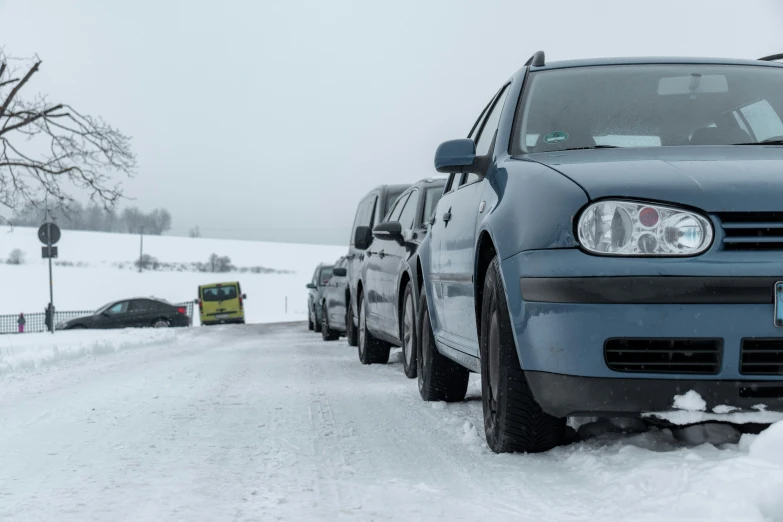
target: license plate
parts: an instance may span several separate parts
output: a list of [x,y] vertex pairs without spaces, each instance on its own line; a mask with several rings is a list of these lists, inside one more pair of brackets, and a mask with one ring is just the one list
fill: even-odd
[[229,318],[230,314],[225,313],[223,314],[217,314],[215,315],[216,319],[224,319]]
[[783,281],[775,283],[775,299],[774,322],[775,326],[779,327],[783,327]]

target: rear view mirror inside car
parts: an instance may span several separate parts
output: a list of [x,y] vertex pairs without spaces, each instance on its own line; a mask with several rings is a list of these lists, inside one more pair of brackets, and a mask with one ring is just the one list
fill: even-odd
[[703,75],[695,73],[687,76],[671,77],[660,78],[658,89],[658,95],[662,96],[673,95],[707,94],[712,93],[728,93],[728,83],[725,75]]

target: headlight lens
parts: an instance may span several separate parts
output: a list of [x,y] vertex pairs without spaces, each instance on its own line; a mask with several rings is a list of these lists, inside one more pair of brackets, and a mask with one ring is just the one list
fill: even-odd
[[692,212],[660,205],[625,201],[601,201],[588,206],[579,218],[578,233],[580,243],[587,250],[598,254],[640,256],[646,255],[665,256],[686,256],[701,253],[710,246],[713,236],[712,224],[705,218]]

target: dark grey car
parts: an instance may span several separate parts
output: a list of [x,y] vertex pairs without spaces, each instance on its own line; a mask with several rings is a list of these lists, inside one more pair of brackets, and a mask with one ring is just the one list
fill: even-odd
[[417,359],[418,341],[415,327],[417,314],[419,289],[416,271],[419,246],[426,235],[436,206],[443,193],[446,178],[426,178],[411,186],[397,199],[382,222],[373,227],[367,243],[369,229],[364,227],[357,228],[356,248],[365,248],[366,260],[362,266],[359,275],[360,287],[363,291],[359,295],[359,358],[363,364],[384,363],[388,361],[390,346],[399,346],[403,347],[403,365],[406,376],[413,379],[417,374]]
[[321,331],[324,341],[336,340],[346,332],[348,320],[348,311],[347,307],[348,299],[347,258],[343,256],[337,260],[332,271],[332,276],[329,283],[325,285],[320,305],[321,311]]
[[308,296],[308,328],[317,332],[321,332],[321,327],[322,321],[320,304],[322,301],[324,291],[332,275],[332,265],[321,263],[316,268],[313,274],[312,280],[305,286],[309,289]]
[[347,306],[350,312],[346,335],[349,345],[358,346],[358,323],[359,311],[355,297],[361,290],[359,282],[359,275],[366,258],[366,248],[356,247],[357,231],[360,227],[364,227],[363,239],[368,241],[372,240],[371,229],[380,222],[397,199],[411,185],[382,185],[371,190],[358,204],[354,222],[352,227],[346,265],[349,289]]

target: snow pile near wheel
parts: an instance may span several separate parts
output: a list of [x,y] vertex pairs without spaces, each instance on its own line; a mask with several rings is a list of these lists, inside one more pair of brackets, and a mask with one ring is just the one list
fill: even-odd
[[95,356],[146,346],[176,342],[176,331],[172,329],[137,329],[135,330],[95,331],[73,331],[59,332],[55,335],[43,333],[39,334],[8,335],[0,336],[0,375],[12,373],[22,370],[29,370],[57,364],[62,361]]

